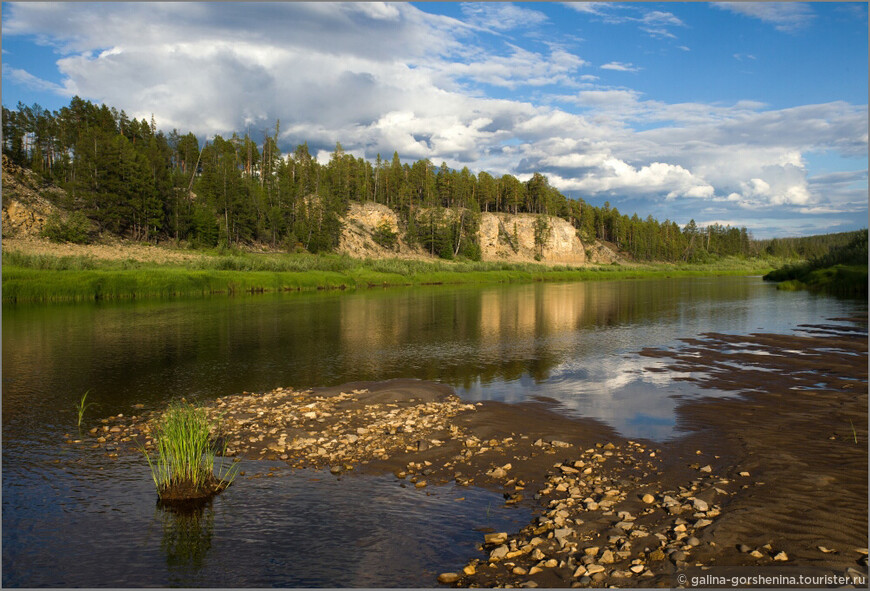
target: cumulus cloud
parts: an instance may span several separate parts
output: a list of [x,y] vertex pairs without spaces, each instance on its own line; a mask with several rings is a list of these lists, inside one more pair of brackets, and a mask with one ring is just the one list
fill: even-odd
[[[751,100],[729,104],[673,103],[651,100],[633,88],[600,86],[584,58],[554,44],[535,50],[515,43],[483,44],[480,35],[501,40],[500,32],[545,21],[536,11],[503,4],[464,6],[465,20],[432,15],[410,4],[344,3],[303,3],[34,4],[11,3],[2,33],[38,36],[62,54],[56,63],[64,81],[59,86],[4,64],[3,79],[68,96],[74,94],[124,109],[136,118],[155,116],[162,129],[194,130],[200,137],[249,130],[256,140],[280,118],[284,149],[306,140],[314,153],[326,156],[339,140],[348,152],[372,158],[398,152],[403,159],[428,158],[438,163],[528,178],[534,171],[544,171],[559,190],[588,199],[615,195],[659,199],[668,206],[702,202],[750,211],[781,207],[810,212],[866,210],[866,178],[809,176],[802,154],[812,150],[867,158],[867,106],[837,102],[778,109]],[[612,4],[583,6],[591,14],[669,31],[684,24],[671,13]],[[550,105],[486,95],[490,87],[534,89],[558,84],[560,94],[547,95]],[[600,69],[627,72],[639,71],[635,64],[611,61]]]

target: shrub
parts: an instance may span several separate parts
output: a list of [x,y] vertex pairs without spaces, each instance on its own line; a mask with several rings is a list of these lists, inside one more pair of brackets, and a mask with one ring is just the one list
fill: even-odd
[[54,242],[70,242],[78,244],[86,244],[90,242],[89,227],[89,223],[86,217],[79,211],[71,213],[65,221],[59,214],[55,212],[49,215],[41,231],[41,235]]

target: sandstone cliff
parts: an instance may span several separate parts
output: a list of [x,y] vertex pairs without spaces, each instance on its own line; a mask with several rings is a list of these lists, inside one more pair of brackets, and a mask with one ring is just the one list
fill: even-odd
[[[352,203],[344,221],[344,231],[340,240],[339,251],[357,257],[431,258],[427,251],[409,246],[404,240],[396,213],[384,205],[369,202],[364,204]],[[530,214],[482,213],[478,237],[481,248],[482,260],[487,261],[535,262],[539,250],[535,242],[535,223],[539,216]],[[552,216],[547,218],[550,230],[541,252],[540,262],[550,264],[580,265],[594,263],[609,263],[619,260],[617,253],[607,246],[598,242],[584,244],[578,237],[575,229],[565,220]],[[391,250],[377,244],[373,238],[376,228],[383,222],[387,223],[393,232],[400,234],[396,248]]]

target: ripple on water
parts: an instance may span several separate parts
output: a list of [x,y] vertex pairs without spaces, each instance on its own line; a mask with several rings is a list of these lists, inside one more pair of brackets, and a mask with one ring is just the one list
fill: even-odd
[[[528,510],[504,506],[501,495],[479,489],[445,485],[423,489],[403,488],[393,476],[346,476],[338,479],[324,471],[276,470],[277,477],[242,478],[199,512],[178,513],[158,508],[146,464],[139,458],[124,458],[99,471],[96,457],[54,469],[53,483],[34,496],[42,500],[23,511],[3,513],[4,586],[85,586],[346,587],[433,586],[437,573],[462,567],[483,537],[475,529],[517,530],[531,518]],[[242,463],[247,476],[280,464],[248,461]]]

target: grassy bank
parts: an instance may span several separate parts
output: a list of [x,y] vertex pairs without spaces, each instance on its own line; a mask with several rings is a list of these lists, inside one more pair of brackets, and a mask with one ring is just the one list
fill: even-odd
[[328,289],[362,289],[374,287],[444,284],[481,284],[547,281],[578,281],[667,277],[762,274],[775,266],[768,260],[728,259],[705,265],[641,264],[629,266],[611,265],[582,268],[499,262],[453,262],[392,259],[356,259],[341,255],[300,255],[240,253],[204,255],[185,264],[173,263],[161,264],[131,260],[108,260],[79,256],[34,255],[15,252],[3,252],[3,302],[42,302],[153,298]]

